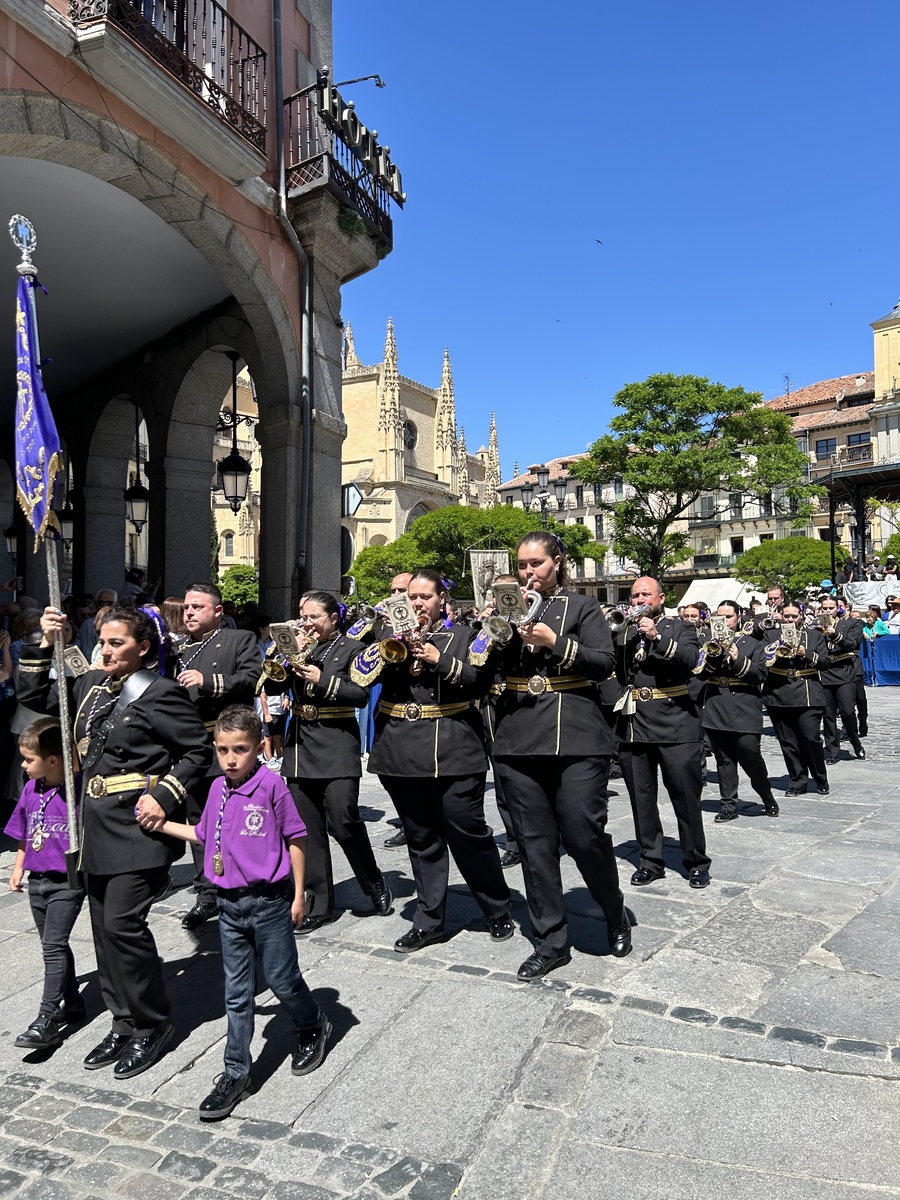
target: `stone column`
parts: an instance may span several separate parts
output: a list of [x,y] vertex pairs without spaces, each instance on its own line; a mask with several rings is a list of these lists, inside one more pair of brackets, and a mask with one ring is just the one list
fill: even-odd
[[[118,482],[85,484],[83,495],[84,510],[85,590],[95,593],[105,587],[121,590],[126,567],[125,515],[124,486]],[[112,463],[92,457],[90,475],[96,478],[105,465],[115,467],[115,475],[124,475],[125,466],[121,459]]]
[[297,562],[297,537],[300,491],[302,428],[300,409],[293,405],[281,405],[271,409],[264,407],[261,396],[260,411],[267,413],[256,428],[262,451],[260,524],[259,546],[260,560],[260,603],[263,610],[275,619],[283,620],[295,616],[299,585]]

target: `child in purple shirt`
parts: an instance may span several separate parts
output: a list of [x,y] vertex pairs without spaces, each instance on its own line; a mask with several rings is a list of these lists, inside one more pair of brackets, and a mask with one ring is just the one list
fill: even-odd
[[200,1120],[211,1121],[226,1118],[251,1087],[250,1073],[257,957],[261,960],[269,986],[293,1020],[298,1039],[291,1066],[293,1075],[305,1075],[321,1065],[332,1026],[319,1008],[300,973],[293,930],[304,918],[304,825],[283,779],[257,762],[262,743],[262,723],[253,708],[235,704],[225,709],[217,720],[214,736],[215,748],[224,776],[214,780],[198,826],[166,822],[161,832],[204,845],[204,874],[216,884],[225,984],[227,1031],[223,1073],[216,1078],[212,1092],[199,1105]]
[[44,964],[44,988],[37,1018],[13,1043],[24,1050],[48,1049],[62,1042],[62,1026],[85,1020],[85,1006],[79,995],[73,955],[68,940],[84,901],[84,890],[69,886],[65,857],[69,843],[60,721],[45,716],[30,724],[19,736],[19,750],[28,780],[4,832],[19,843],[8,887],[12,892],[23,892],[23,872],[29,871],[28,894],[31,910],[41,941]]

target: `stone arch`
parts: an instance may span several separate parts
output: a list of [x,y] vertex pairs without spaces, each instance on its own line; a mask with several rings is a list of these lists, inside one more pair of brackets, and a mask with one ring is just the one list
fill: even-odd
[[404,532],[408,532],[413,522],[419,517],[433,510],[434,506],[430,506],[421,500],[411,508],[407,516]]
[[76,529],[76,546],[85,565],[85,589],[94,593],[103,587],[120,589],[127,565],[125,529],[126,519],[123,493],[129,485],[128,470],[135,429],[135,399],[127,394],[110,396],[100,413],[92,433],[89,450],[82,465],[83,510],[80,535]]

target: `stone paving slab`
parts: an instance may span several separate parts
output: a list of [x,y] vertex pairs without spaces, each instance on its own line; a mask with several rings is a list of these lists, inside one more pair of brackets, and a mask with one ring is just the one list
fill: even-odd
[[600,1149],[609,1146],[756,1169],[763,1163],[767,1172],[793,1174],[822,1180],[895,1187],[900,1176],[900,1141],[896,1138],[897,1086],[891,1081],[834,1076],[755,1063],[741,1063],[694,1056],[687,1062],[683,1055],[643,1048],[611,1047],[601,1050],[597,1069],[578,1114],[579,1139]]
[[801,964],[780,982],[754,1012],[755,1017],[767,1021],[792,1024],[809,1029],[827,1030],[836,1035],[854,1038],[865,1038],[892,1044],[900,1040],[900,1008],[897,1004],[897,984],[874,975],[830,969],[812,964]]

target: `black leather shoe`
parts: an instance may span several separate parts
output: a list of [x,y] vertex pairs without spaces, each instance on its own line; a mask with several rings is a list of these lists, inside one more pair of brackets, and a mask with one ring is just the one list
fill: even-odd
[[161,1025],[150,1035],[140,1038],[131,1038],[114,1067],[115,1078],[129,1078],[143,1072],[155,1063],[162,1054],[174,1031],[174,1022],[168,1021]]
[[817,786],[816,790],[819,795],[826,795],[830,794],[830,788],[827,784]]
[[570,962],[571,958],[568,953],[555,957],[548,957],[535,952],[521,964],[517,972],[517,978],[521,981],[531,981],[541,978],[551,971]]
[[610,955],[621,958],[626,956],[632,951],[632,932],[627,913],[620,924],[615,926],[608,925],[607,928],[610,951]]
[[83,1062],[84,1067],[89,1070],[99,1069],[110,1065],[118,1060],[131,1040],[130,1034],[118,1034],[114,1032],[110,1032],[85,1058]]
[[44,1014],[37,1017],[26,1030],[15,1038],[14,1045],[18,1048],[29,1050],[47,1049],[60,1044],[62,1040],[61,1025],[61,1018],[50,1014]]
[[778,804],[773,797],[763,801],[765,812],[768,817],[778,817],[780,810]]
[[391,891],[383,880],[373,885],[373,890],[372,899],[374,908],[377,915],[386,916],[391,913],[393,904],[393,897]]
[[212,1090],[199,1106],[199,1119],[206,1122],[221,1120],[228,1116],[236,1106],[251,1089],[250,1076],[231,1077],[226,1073],[222,1073],[216,1079]]
[[500,858],[500,864],[503,869],[508,869],[521,864],[521,855],[517,852],[507,850]]
[[500,942],[510,939],[515,934],[515,926],[509,914],[505,914],[496,918],[489,918],[488,922],[491,939],[495,941]]
[[866,752],[860,743],[858,746],[854,747],[854,754],[856,759],[861,760],[866,760]]
[[409,953],[414,952],[430,944],[442,941],[444,936],[443,931],[428,932],[415,928],[413,928],[394,942],[394,950],[400,953]]
[[807,793],[807,788],[805,784],[801,787],[795,786],[788,787],[785,791],[785,797],[796,797],[808,794]]
[[210,901],[198,901],[193,908],[182,918],[182,928],[192,930],[198,928],[211,918],[217,914],[217,905]]
[[648,868],[641,867],[634,872],[631,878],[630,882],[632,886],[645,886],[657,881],[665,877],[665,871],[654,871]]
[[726,810],[722,810],[714,816],[714,823],[721,823],[731,821],[738,818],[740,814],[736,811]]
[[295,936],[302,936],[316,931],[323,926],[334,922],[335,918],[334,914],[322,914],[318,916],[308,914],[303,917],[300,925],[294,928]]
[[839,756],[830,756],[825,758],[825,764],[831,766],[839,764],[841,760]]
[[333,1029],[332,1025],[323,1014],[319,1027],[308,1033],[301,1033],[298,1037],[297,1047],[292,1057],[291,1068],[292,1074],[299,1076],[308,1074],[320,1066],[325,1057],[326,1043]]
[[405,830],[401,828],[397,833],[389,837],[384,841],[383,846],[386,849],[398,849],[407,845],[407,840]]
[[708,868],[693,868],[689,874],[689,887],[697,889],[704,888],[710,885],[710,874]]

